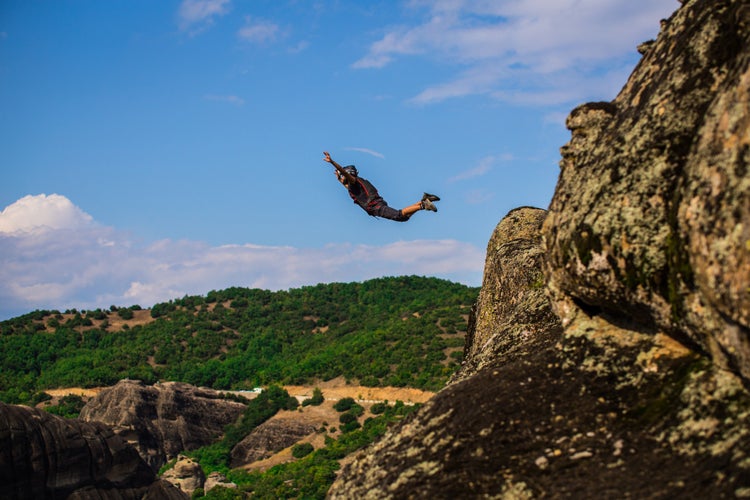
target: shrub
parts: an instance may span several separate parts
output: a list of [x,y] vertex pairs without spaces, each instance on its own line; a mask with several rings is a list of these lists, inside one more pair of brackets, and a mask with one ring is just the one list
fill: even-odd
[[355,403],[354,399],[350,397],[340,399],[337,403],[334,404],[334,409],[340,412],[344,412],[349,410]]
[[117,313],[121,318],[125,320],[129,320],[133,318],[134,316],[133,311],[130,309],[122,308],[117,311]]
[[384,413],[388,407],[389,406],[385,403],[376,403],[371,406],[370,410],[372,414],[377,415]]
[[77,395],[70,394],[61,398],[59,404],[55,406],[49,406],[45,409],[50,413],[67,418],[77,418],[85,403],[81,397]]
[[358,419],[357,418],[353,413],[347,412],[340,415],[339,419],[341,424],[347,424]]
[[350,407],[349,412],[355,416],[356,417],[362,416],[364,412],[364,408],[360,405],[355,403]]
[[354,421],[344,424],[340,426],[340,429],[342,433],[348,433],[358,429],[362,427],[361,426],[358,421],[354,420]]
[[316,387],[313,391],[313,397],[303,400],[302,405],[305,406],[311,405],[318,406],[323,403],[324,399],[322,391]]
[[314,449],[313,445],[309,443],[301,443],[293,446],[292,449],[292,454],[294,458],[302,458],[310,454]]
[[286,404],[285,409],[291,411],[295,410],[299,406],[299,402],[297,398],[293,396],[290,396]]

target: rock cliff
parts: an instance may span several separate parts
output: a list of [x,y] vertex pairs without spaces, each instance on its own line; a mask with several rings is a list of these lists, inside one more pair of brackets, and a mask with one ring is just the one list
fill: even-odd
[[317,428],[313,425],[294,421],[290,419],[283,420],[269,420],[258,426],[231,450],[231,467],[237,467],[270,457],[275,453],[296,443],[302,438],[315,432]]
[[707,353],[714,361],[750,379],[750,177],[747,171],[750,155],[750,6],[742,0],[689,0],[665,23],[656,43],[650,45],[633,74],[614,102],[586,104],[574,110],[566,120],[573,137],[562,150],[561,172],[544,231],[547,244],[549,287],[558,313],[565,323],[576,313],[573,301],[586,308],[628,315],[645,327],[665,330]]
[[750,8],[746,0],[688,0],[665,22],[657,40],[639,47],[644,56],[615,101],[578,106],[567,119],[573,137],[562,150],[561,173],[549,212],[527,208],[511,211],[498,226],[489,244],[483,284],[468,334],[465,364],[450,383],[414,415],[346,466],[330,490],[330,498],[750,498],[750,211],[750,107]]
[[88,402],[81,412],[80,419],[84,421],[98,421],[111,426],[115,432],[135,447],[146,462],[155,470],[184,450],[192,450],[212,443],[222,434],[225,426],[236,421],[245,408],[244,404],[223,398],[219,392],[198,388],[188,384],[172,382],[148,386],[138,381],[124,380],[114,386],[104,390]]
[[0,499],[37,499],[42,498],[95,499],[182,499],[186,497],[167,482],[159,480],[137,452],[105,425],[61,418],[37,409],[0,403]]

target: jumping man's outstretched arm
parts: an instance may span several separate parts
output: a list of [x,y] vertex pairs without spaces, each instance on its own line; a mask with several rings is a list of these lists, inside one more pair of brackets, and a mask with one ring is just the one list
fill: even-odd
[[339,176],[344,178],[346,180],[346,184],[350,185],[355,183],[356,181],[354,177],[343,169],[338,163],[333,160],[328,152],[324,152],[324,161],[328,162],[334,166]]

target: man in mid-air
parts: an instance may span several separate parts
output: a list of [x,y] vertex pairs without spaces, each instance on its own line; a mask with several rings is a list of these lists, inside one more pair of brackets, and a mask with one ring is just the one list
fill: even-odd
[[438,211],[433,202],[441,199],[437,196],[425,192],[420,201],[399,210],[390,207],[378,193],[377,189],[367,180],[358,176],[358,172],[354,164],[343,167],[333,160],[328,152],[324,152],[324,160],[335,167],[335,174],[340,182],[346,187],[351,198],[358,205],[370,215],[402,222],[408,221],[413,214],[421,210]]

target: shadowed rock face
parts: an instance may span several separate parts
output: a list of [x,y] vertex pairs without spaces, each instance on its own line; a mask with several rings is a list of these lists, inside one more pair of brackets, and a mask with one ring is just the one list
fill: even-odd
[[544,230],[547,246],[549,284],[556,310],[565,323],[577,304],[631,317],[649,327],[669,331],[708,353],[717,362],[750,378],[750,115],[750,10],[746,1],[734,0],[689,0],[666,22],[655,44],[650,45],[624,88],[613,102],[586,104],[574,110],[566,121],[573,137],[562,150],[561,172]]
[[231,450],[231,466],[236,467],[267,458],[275,453],[296,443],[302,438],[311,434],[317,430],[316,426],[299,422],[269,420],[257,427]]
[[346,466],[330,490],[330,498],[750,498],[750,352],[748,340],[750,293],[750,139],[748,93],[750,89],[750,6],[739,0],[687,0],[665,24],[658,40],[640,47],[645,56],[618,97],[612,103],[593,103],[576,108],[567,120],[573,138],[562,150],[561,176],[548,214],[530,208],[511,212],[497,227],[488,247],[484,281],[467,337],[466,361],[451,383],[417,412]]
[[222,434],[225,426],[236,421],[245,408],[243,404],[222,398],[218,392],[180,383],[158,383],[152,386],[147,386],[139,381],[123,380],[114,386],[104,390],[86,404],[80,415],[81,420],[102,422],[112,427],[116,433],[132,444],[151,467],[155,470],[184,450],[195,449],[212,443]]
[[69,498],[126,499],[154,498],[177,499],[185,498],[180,492],[167,483],[161,481],[141,458],[137,452],[105,425],[65,419],[31,408],[0,403],[0,498],[7,499]]

